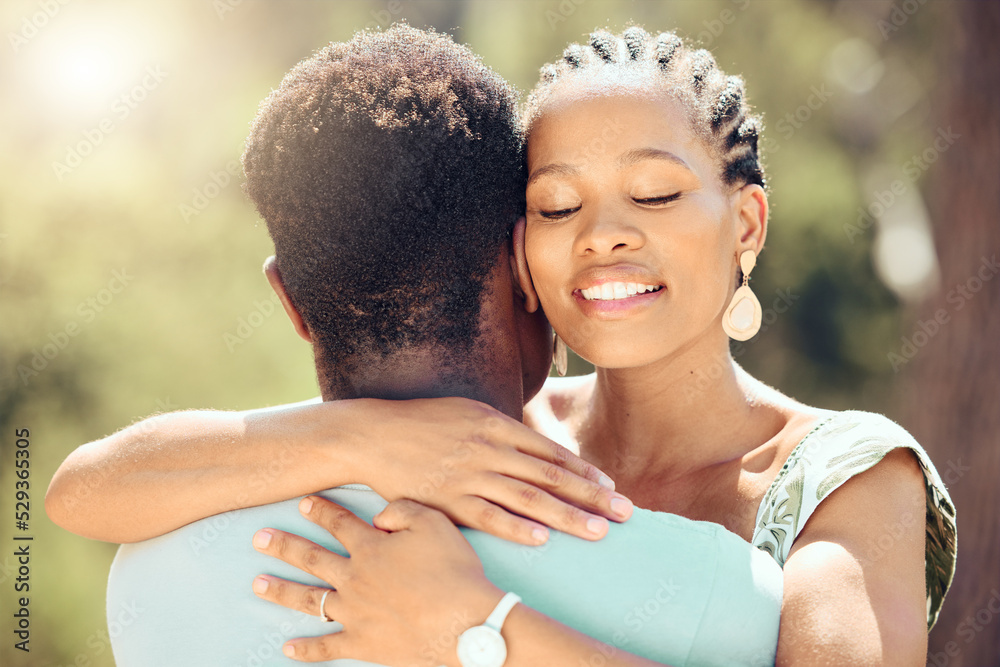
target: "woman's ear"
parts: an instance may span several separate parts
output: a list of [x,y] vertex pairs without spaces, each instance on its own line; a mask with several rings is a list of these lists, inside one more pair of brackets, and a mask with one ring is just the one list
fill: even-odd
[[739,243],[741,250],[753,250],[759,255],[764,245],[766,235],[768,218],[768,203],[766,193],[760,185],[754,184],[747,184],[737,191],[735,204],[737,207]]
[[279,271],[277,265],[277,261],[275,256],[270,256],[265,261],[263,269],[268,281],[278,296],[283,306],[285,311],[292,323],[297,334],[307,342],[312,343],[312,337],[300,314],[295,307],[289,298]]
[[516,222],[513,232],[512,240],[511,265],[515,290],[524,300],[524,307],[527,313],[534,313],[539,307],[539,301],[532,282],[525,255],[525,237],[526,219],[522,217]]

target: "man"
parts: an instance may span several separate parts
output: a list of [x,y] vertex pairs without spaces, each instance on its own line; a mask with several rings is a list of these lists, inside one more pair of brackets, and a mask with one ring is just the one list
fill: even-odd
[[[524,179],[512,89],[465,48],[440,35],[398,26],[382,33],[361,33],[349,42],[329,46],[295,67],[261,107],[244,154],[248,193],[268,225],[278,258],[266,272],[299,333],[312,343],[323,400],[357,397],[406,398],[458,395],[486,402],[515,418],[543,380],[548,359],[548,326],[524,310],[510,267],[509,233],[522,206]],[[526,604],[616,647],[672,664],[714,662],[721,646],[742,648],[743,663],[774,663],[782,574],[773,561],[719,526],[637,509],[631,518],[594,544],[555,532],[544,547],[525,547],[470,530],[465,533],[495,585],[520,594]],[[280,651],[287,638],[328,634],[339,627],[256,598],[250,584],[259,572],[322,586],[318,580],[254,551],[250,538],[264,526],[295,532],[339,553],[347,553],[326,532],[299,516],[297,499],[204,519],[156,539],[122,547],[111,570],[108,593],[110,634],[118,667],[161,665],[239,665],[290,664]],[[322,493],[368,521],[387,504],[366,486],[350,485]],[[485,620],[457,618],[456,634]]]

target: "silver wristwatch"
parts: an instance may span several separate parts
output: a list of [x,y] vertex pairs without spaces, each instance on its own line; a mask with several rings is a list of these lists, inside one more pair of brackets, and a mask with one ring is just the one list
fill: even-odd
[[467,629],[458,637],[457,652],[462,667],[502,667],[505,661],[507,653],[505,641],[501,634],[502,625],[512,608],[521,601],[521,597],[508,591],[486,620],[484,624]]

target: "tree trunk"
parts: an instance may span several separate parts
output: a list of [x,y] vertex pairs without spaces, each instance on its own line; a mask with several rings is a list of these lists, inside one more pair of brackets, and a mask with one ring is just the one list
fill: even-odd
[[958,569],[936,626],[931,634],[928,665],[1000,665],[1000,275],[1000,175],[1000,39],[1000,3],[960,2],[952,5],[960,15],[953,60],[944,73],[938,126],[961,135],[928,173],[929,205],[935,229],[942,279],[941,290],[924,305],[912,332],[925,331],[926,341],[903,373],[912,389],[902,410],[916,438],[925,445],[949,489],[958,514]]

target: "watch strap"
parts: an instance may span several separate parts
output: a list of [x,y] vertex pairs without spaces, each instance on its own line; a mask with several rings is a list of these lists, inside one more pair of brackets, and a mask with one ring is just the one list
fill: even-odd
[[483,624],[499,632],[507,616],[514,606],[521,602],[521,597],[512,592],[507,592],[494,609]]

